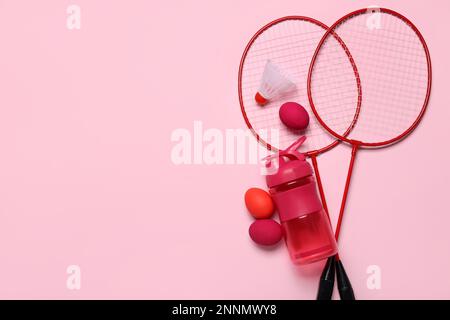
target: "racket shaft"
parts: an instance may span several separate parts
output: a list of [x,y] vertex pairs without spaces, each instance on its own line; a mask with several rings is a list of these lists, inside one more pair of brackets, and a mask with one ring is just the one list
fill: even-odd
[[[335,277],[335,261],[334,256],[328,258],[327,262],[324,267],[323,271],[320,278],[316,300],[331,300],[334,289]],[[327,215],[329,221],[331,226],[331,221],[329,216],[328,209],[326,201],[319,171],[316,156],[312,154],[311,158],[317,182],[322,204]]]
[[347,176],[345,187],[342,200],[337,224],[335,234],[336,240],[340,239],[339,238],[341,227],[342,222],[343,218],[349,190],[355,161],[358,148],[358,144],[354,144],[356,145],[353,145],[350,163]]

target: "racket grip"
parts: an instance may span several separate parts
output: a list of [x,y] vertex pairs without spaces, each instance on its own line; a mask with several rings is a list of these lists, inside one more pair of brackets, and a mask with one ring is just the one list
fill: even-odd
[[333,292],[335,279],[335,257],[333,256],[328,258],[320,278],[317,296],[316,300],[331,300]]
[[336,270],[337,282],[339,293],[341,300],[356,300],[355,297],[354,292],[349,279],[346,273],[341,261],[340,260],[336,262]]

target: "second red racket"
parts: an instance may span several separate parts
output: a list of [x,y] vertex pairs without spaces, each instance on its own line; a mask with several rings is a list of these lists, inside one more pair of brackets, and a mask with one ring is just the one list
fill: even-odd
[[[318,45],[312,60],[308,76],[308,95],[312,110],[320,124],[331,134],[338,139],[352,145],[352,154],[336,229],[336,238],[339,237],[356,154],[360,148],[377,148],[389,146],[403,139],[416,128],[423,116],[428,104],[431,88],[431,60],[425,40],[413,23],[405,17],[391,10],[369,8],[353,12],[340,19],[328,29]],[[342,298],[352,297],[352,293],[346,284],[346,274],[338,275],[338,286]],[[340,48],[344,45],[351,54],[351,61],[358,72],[350,72],[347,66],[349,55],[343,54]],[[353,114],[355,109],[359,110],[359,115],[351,132],[347,131],[348,123],[355,120]],[[360,82],[361,92],[356,96],[354,88],[354,81]]]

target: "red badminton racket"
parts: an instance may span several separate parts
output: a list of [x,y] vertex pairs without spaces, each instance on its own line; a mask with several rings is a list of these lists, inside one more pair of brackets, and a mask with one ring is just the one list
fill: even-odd
[[[327,30],[320,41],[312,59],[308,76],[308,96],[311,107],[319,123],[334,137],[351,145],[352,152],[336,230],[336,239],[339,237],[356,155],[359,148],[377,148],[389,146],[403,139],[416,128],[423,116],[428,104],[431,87],[431,62],[429,52],[424,39],[417,28],[405,17],[391,10],[382,8],[369,8],[353,12],[340,19]],[[338,287],[342,298],[348,297],[344,276],[338,274]],[[350,51],[352,62],[359,72],[351,72],[347,67],[349,54],[342,54],[342,45]],[[352,130],[347,132],[348,124],[354,121],[354,109],[359,110],[358,118]],[[360,83],[361,92],[356,96],[354,81]],[[336,268],[339,274],[339,257]]]
[[[310,123],[306,130],[292,130],[283,125],[279,117],[279,107],[285,102],[294,101],[303,105],[307,111],[311,111],[307,91],[307,77],[310,63],[317,46],[328,28],[323,23],[307,17],[295,16],[290,16],[275,20],[260,29],[252,38],[245,49],[240,63],[238,83],[239,97],[242,114],[248,127],[260,143],[264,145],[268,150],[276,151],[284,149],[289,146],[301,136],[305,134],[308,138],[302,146],[300,151],[311,158],[317,181],[320,195],[325,211],[328,211],[317,163],[316,157],[321,153],[328,151],[339,143],[338,139],[329,134],[314,117],[310,117]],[[296,89],[267,102],[263,107],[255,99],[255,94],[259,90],[261,78],[268,60],[287,72],[293,80]],[[349,73],[356,72],[349,53],[342,44],[340,52],[347,57],[346,67]],[[329,275],[325,281],[328,293],[323,294],[330,299],[334,281],[334,267],[332,276]],[[344,135],[349,133],[358,116],[358,108],[353,108],[353,120],[348,123]],[[353,75],[348,81],[354,81],[355,97],[360,96],[360,90],[357,75]],[[273,136],[267,133],[275,129],[278,134]]]
[[[303,135],[307,134],[308,138],[302,147],[303,152],[312,158],[314,168],[317,172],[316,155],[334,147],[339,141],[325,132],[315,118],[311,117],[307,130],[292,130],[283,125],[279,118],[279,108],[284,102],[295,101],[303,105],[307,111],[312,110],[309,106],[306,87],[307,83],[308,68],[317,45],[327,29],[323,23],[307,17],[295,16],[288,16],[273,21],[261,28],[252,38],[246,47],[242,57],[239,69],[238,87],[241,110],[246,124],[258,141],[268,149],[276,152],[286,148]],[[260,85],[260,80],[266,64],[269,60],[293,76],[296,89],[278,99],[270,100],[262,107],[256,102],[255,97]],[[326,208],[321,186],[320,194]],[[317,178],[320,186],[320,178],[318,174]],[[275,129],[276,134],[270,135]]]

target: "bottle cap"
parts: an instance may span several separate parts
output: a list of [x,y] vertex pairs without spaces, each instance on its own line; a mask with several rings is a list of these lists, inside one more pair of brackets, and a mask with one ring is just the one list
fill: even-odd
[[296,150],[303,144],[306,139],[307,138],[303,136],[286,149],[279,152],[266,158],[267,161],[266,166],[278,166],[277,170],[275,170],[274,174],[270,174],[266,176],[266,182],[269,188],[270,188],[289,182],[312,175],[313,171],[311,165],[306,160],[305,155]]

